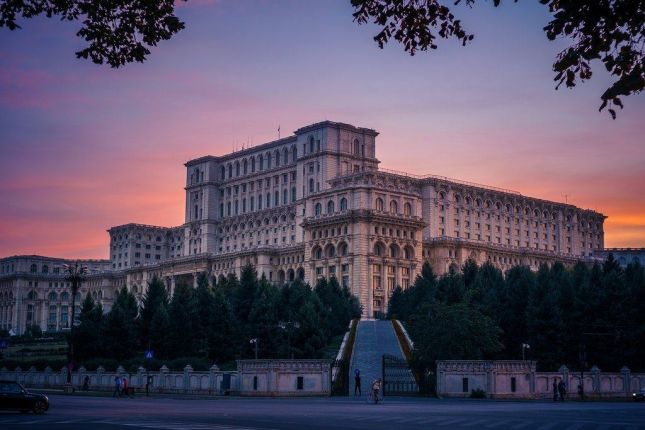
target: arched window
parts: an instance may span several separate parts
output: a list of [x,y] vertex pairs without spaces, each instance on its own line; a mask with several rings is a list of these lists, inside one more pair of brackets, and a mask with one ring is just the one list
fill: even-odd
[[361,150],[360,145],[360,143],[358,139],[354,139],[353,144],[353,153],[356,155],[360,155]]
[[297,147],[294,145],[292,148],[292,161],[294,164],[297,160]]
[[289,204],[288,203],[288,191],[289,190],[285,189],[283,191],[283,205]]
[[376,243],[374,247],[374,255],[379,256],[383,256],[384,254],[384,248],[382,244],[380,243]]
[[49,272],[49,268],[48,265],[43,265],[42,268],[42,273],[46,274],[47,273]]
[[328,258],[334,258],[336,254],[336,252],[335,248],[332,244],[328,244],[325,248],[325,256]]
[[274,194],[274,206],[278,206],[280,203],[279,195],[279,191],[275,191]]
[[272,154],[268,153],[266,154],[267,168],[267,169],[271,169],[272,165],[271,155]]
[[297,193],[296,188],[297,187],[292,187],[291,192],[291,201],[294,202],[295,202],[297,198],[296,193]]
[[270,205],[271,195],[272,194],[268,193],[266,195],[266,208],[270,208],[271,207]]
[[37,271],[37,266],[36,264],[32,264],[30,267],[30,272],[32,273],[36,273]]
[[247,174],[248,172],[248,162],[245,158],[243,161],[243,174]]
[[240,176],[240,165],[239,161],[236,161],[235,164],[235,173],[236,177]]
[[390,203],[390,212],[396,214],[398,213],[398,203],[394,200],[393,199]]
[[348,248],[346,243],[342,242],[338,245],[338,255],[343,256],[347,256],[348,252]]
[[334,212],[334,204],[333,200],[330,200],[327,205],[327,214],[333,214]]
[[279,150],[276,149],[274,153],[275,165],[276,167],[280,166],[280,154]]
[[33,290],[28,293],[27,298],[29,300],[36,300],[37,298],[37,293]]
[[312,135],[309,139],[309,152],[312,153],[314,152],[314,139]]
[[404,205],[404,215],[409,216],[413,215],[412,214],[412,206],[410,203],[406,202]]
[[251,173],[254,173],[256,170],[255,161],[255,157],[252,157],[251,160]]
[[414,251],[412,247],[408,246],[404,248],[404,258],[409,260],[414,258]]
[[391,244],[389,250],[389,256],[393,258],[398,258],[400,255],[400,250],[397,244]]
[[375,202],[375,209],[378,211],[383,211],[383,201],[381,198],[377,198]]
[[321,259],[322,257],[322,250],[319,246],[315,246],[312,251],[312,255],[314,259]]
[[227,167],[228,167],[228,177],[229,179],[232,178],[233,174],[233,168],[231,163],[229,163]]
[[321,205],[320,203],[316,203],[315,206],[315,215],[317,216],[321,215]]
[[342,211],[346,211],[347,209],[347,199],[345,198],[341,198],[340,203],[340,210]]
[[288,151],[287,148],[284,148],[283,151],[283,164],[286,165],[289,163]]
[[225,178],[225,167],[223,166],[222,165],[220,170],[221,172],[221,180],[224,180]]
[[309,193],[314,192],[314,180],[315,179],[311,178],[309,180]]
[[259,155],[259,159],[258,164],[259,171],[262,171],[264,168],[264,159],[263,155]]

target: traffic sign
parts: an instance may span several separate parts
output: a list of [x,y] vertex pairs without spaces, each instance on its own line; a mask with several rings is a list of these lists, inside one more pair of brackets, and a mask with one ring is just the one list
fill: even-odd
[[144,354],[146,359],[153,359],[154,355],[154,351],[152,350],[146,350]]

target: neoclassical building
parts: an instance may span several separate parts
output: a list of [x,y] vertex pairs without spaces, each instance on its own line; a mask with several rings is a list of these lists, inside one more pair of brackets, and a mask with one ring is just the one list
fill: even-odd
[[[361,299],[365,317],[386,311],[389,295],[396,286],[407,287],[419,273],[423,262],[428,260],[437,274],[458,270],[470,258],[481,264],[487,260],[504,270],[519,263],[537,269],[541,263],[593,261],[595,253],[603,249],[603,214],[566,204],[527,197],[517,192],[432,175],[417,176],[380,168],[376,153],[377,131],[337,122],[325,121],[300,128],[291,136],[221,156],[206,156],[186,162],[185,203],[185,223],[175,227],[128,224],[110,228],[110,257],[101,282],[113,289],[124,285],[136,295],[142,295],[151,276],[161,276],[171,293],[178,282],[195,283],[199,273],[205,272],[214,277],[239,274],[244,264],[252,264],[271,281],[279,284],[299,278],[311,283],[320,277],[335,277]],[[0,301],[0,306],[25,293],[7,280],[0,284],[0,299],[10,292],[15,298]],[[24,321],[17,316],[3,326],[24,327]]]

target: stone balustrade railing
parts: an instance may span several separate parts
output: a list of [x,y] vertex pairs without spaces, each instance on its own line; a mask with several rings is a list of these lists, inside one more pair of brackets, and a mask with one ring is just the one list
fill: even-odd
[[633,373],[625,366],[618,372],[603,372],[595,366],[581,374],[579,371],[571,371],[564,365],[556,372],[536,372],[535,361],[519,361],[451,360],[437,362],[437,395],[444,397],[468,397],[472,390],[483,390],[489,398],[551,398],[553,394],[553,382],[564,381],[568,398],[578,398],[581,380],[584,396],[591,398],[620,398],[631,397],[632,393],[645,387],[645,373]]

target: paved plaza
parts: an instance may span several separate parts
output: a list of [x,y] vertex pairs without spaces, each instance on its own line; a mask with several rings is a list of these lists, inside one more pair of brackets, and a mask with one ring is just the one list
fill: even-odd
[[645,404],[626,402],[575,402],[555,403],[544,401],[526,401],[522,402],[457,399],[445,400],[418,398],[387,398],[382,404],[374,405],[357,398],[276,399],[227,398],[211,400],[156,398],[115,399],[109,398],[51,395],[51,410],[43,416],[26,415],[4,412],[0,414],[0,429],[143,429],[212,430],[351,429],[422,429],[447,428],[523,430],[528,429],[553,430],[590,430],[645,429]]

